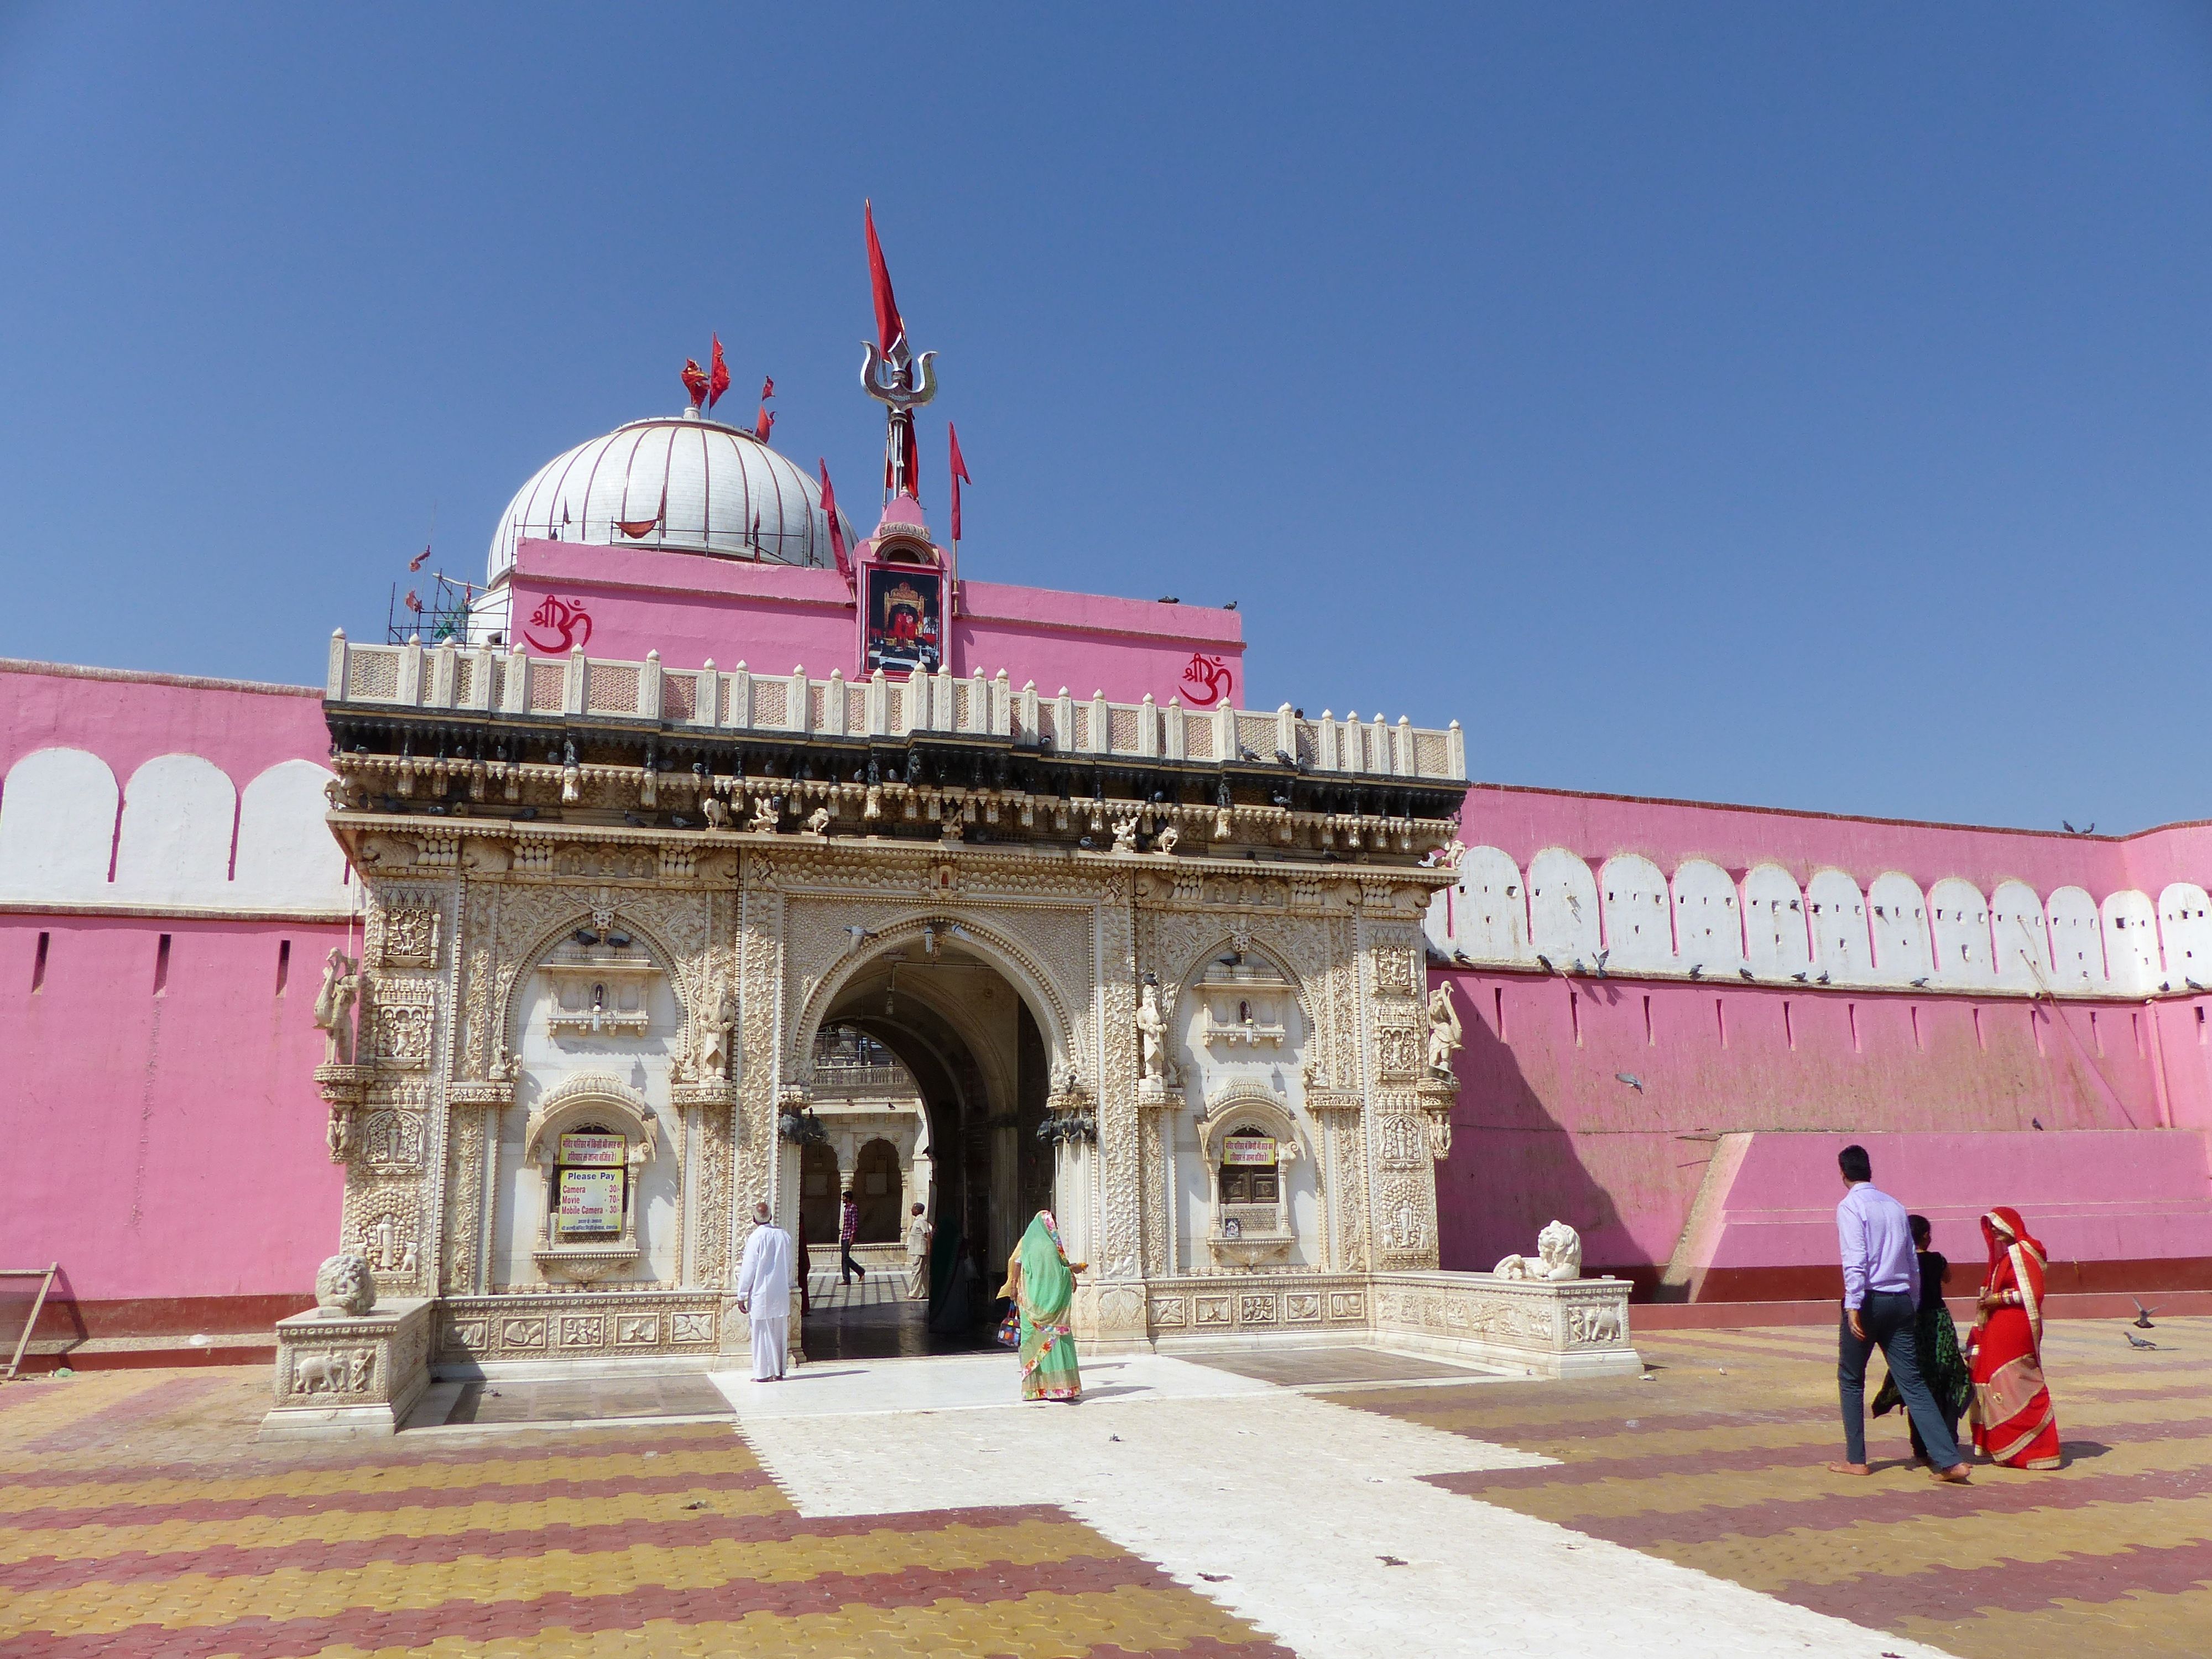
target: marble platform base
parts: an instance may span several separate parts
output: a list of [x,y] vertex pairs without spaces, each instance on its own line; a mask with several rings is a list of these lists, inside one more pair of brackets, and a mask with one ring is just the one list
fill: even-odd
[[428,1387],[433,1302],[428,1297],[382,1301],[364,1315],[331,1315],[319,1310],[285,1318],[276,1328],[278,1348],[273,1382],[275,1403],[258,1432],[260,1439],[341,1439],[392,1435]]
[[1510,1374],[1553,1379],[1638,1375],[1644,1364],[1630,1341],[1628,1280],[1604,1277],[1553,1282],[1498,1279],[1488,1273],[1388,1272],[1373,1276],[1372,1327],[1376,1340],[1383,1346],[1451,1357]]

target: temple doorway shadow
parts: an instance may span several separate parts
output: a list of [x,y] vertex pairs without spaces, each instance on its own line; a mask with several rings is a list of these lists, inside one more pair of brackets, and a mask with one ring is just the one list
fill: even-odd
[[[1629,1235],[1606,1183],[1584,1164],[1577,1137],[1498,1030],[1498,1012],[1507,1001],[1547,989],[1550,982],[1501,975],[1494,981],[1455,974],[1465,1042],[1455,1061],[1462,1086],[1452,1112],[1451,1153],[1437,1169],[1440,1264],[1447,1270],[1489,1271],[1504,1255],[1532,1253],[1540,1230],[1553,1218],[1567,1223],[1583,1237],[1584,1274],[1608,1274],[1632,1280],[1638,1297],[1649,1297],[1666,1267]],[[1562,1093],[1570,1068],[1562,1066],[1553,1093]]]
[[[871,1170],[859,1161],[861,1130],[839,1135],[840,1156],[814,1158],[818,1175],[802,1192],[802,1217],[812,1261],[803,1340],[807,1358],[860,1359],[991,1350],[1006,1258],[1033,1212],[1051,1203],[1050,1150],[1038,1137],[1049,1086],[1048,1056],[1033,1010],[996,965],[949,929],[882,952],[844,984],[823,1018],[822,1030],[856,1034],[855,1066],[895,1059],[927,1123],[927,1156],[915,1158],[900,1191],[870,1191],[899,1172],[879,1159]],[[821,1176],[850,1170],[862,1216],[855,1259],[863,1274],[848,1284]],[[879,1079],[859,1076],[849,1091],[817,1048],[813,1090],[818,1120],[830,1128],[857,1103],[865,1110],[878,1105]],[[919,1201],[932,1228],[924,1291],[915,1296],[903,1232]],[[896,1242],[867,1227],[869,1200],[888,1212],[887,1196],[900,1223]]]

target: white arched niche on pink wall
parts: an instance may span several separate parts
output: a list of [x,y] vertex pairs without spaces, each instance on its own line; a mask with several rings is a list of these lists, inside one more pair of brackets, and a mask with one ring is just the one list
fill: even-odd
[[240,801],[234,877],[229,902],[241,907],[330,911],[347,908],[344,855],[325,823],[325,787],[335,775],[314,762],[295,758],[268,768],[247,783]]
[[1883,984],[1909,987],[1913,980],[1933,977],[1933,951],[1924,896],[1916,882],[1899,872],[1887,872],[1876,877],[1867,890],[1866,902],[1869,912],[1874,971]]
[[2110,989],[2123,995],[2148,996],[2155,992],[2163,976],[2154,906],[2148,895],[2136,890],[2121,890],[2107,895],[2100,907]]
[[2000,988],[2027,991],[2049,989],[2051,969],[2048,926],[2041,899],[2029,885],[2016,879],[2000,882],[1990,896],[1990,926],[1996,982]]
[[1599,881],[1608,970],[1667,969],[1674,966],[1674,956],[1667,880],[1656,864],[1644,855],[1626,853],[1607,860],[1601,869]]
[[1779,866],[1769,863],[1755,866],[1747,872],[1742,885],[1747,963],[1754,974],[1761,978],[1785,978],[1807,970],[1810,961],[1808,925],[1803,897],[1793,877]]
[[2160,895],[2158,912],[2163,957],[2163,982],[2173,991],[2212,987],[2212,903],[2203,887],[2192,883],[2177,883],[2166,887]]
[[149,759],[134,772],[125,788],[112,897],[118,902],[218,908],[227,903],[238,795],[228,775],[202,756],[173,753]]
[[2075,885],[2054,889],[2045,903],[2049,930],[2053,987],[2060,990],[2102,992],[2108,987],[2101,918],[2095,901],[2087,890]]
[[1985,988],[1995,982],[1987,901],[1976,884],[1954,876],[1936,880],[1928,893],[1937,982],[1949,988]]
[[1870,944],[1864,897],[1853,878],[1841,870],[1828,868],[1814,872],[1805,890],[1816,968],[1836,980],[1864,982],[1872,977]]
[[1672,881],[1677,962],[1712,972],[1735,973],[1745,964],[1745,922],[1735,884],[1725,870],[1707,860],[1690,859],[1677,866]]
[[1533,965],[1534,953],[1529,933],[1528,888],[1519,867],[1507,853],[1493,846],[1469,848],[1461,860],[1455,888],[1449,890],[1452,926],[1449,947],[1479,962]]
[[1540,849],[1532,860],[1528,872],[1531,938],[1534,951],[1548,956],[1556,967],[1570,967],[1575,959],[1593,959],[1599,947],[1598,886],[1587,864],[1572,852],[1555,847]]
[[112,770],[100,757],[76,748],[58,747],[37,750],[17,759],[0,791],[0,900],[87,904],[109,899],[108,875],[114,842],[118,790]]

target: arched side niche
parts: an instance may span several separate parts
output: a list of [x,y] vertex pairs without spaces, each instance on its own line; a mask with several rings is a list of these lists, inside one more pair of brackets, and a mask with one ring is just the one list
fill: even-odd
[[1208,1096],[1204,1114],[1194,1124],[1200,1162],[1206,1174],[1211,1212],[1204,1238],[1216,1268],[1246,1268],[1293,1261],[1299,1240],[1293,1206],[1293,1176],[1303,1166],[1310,1168],[1310,1146],[1287,1100],[1256,1080],[1239,1079]]
[[[544,929],[517,955],[521,963],[504,986],[493,1024],[501,1045],[510,1055],[520,1053],[522,1035],[516,1024],[535,988],[533,983],[555,953],[571,942],[579,931],[594,931],[594,919],[587,909],[581,908]],[[618,911],[613,912],[609,931],[629,938],[632,950],[651,962],[674,1003],[678,1036],[688,1034],[690,1006],[681,979],[670,967],[678,958],[655,933]],[[739,1057],[732,1055],[733,1079]]]
[[523,1145],[523,1163],[542,1172],[543,1204],[532,1257],[545,1277],[592,1282],[633,1266],[641,1254],[637,1230],[644,1171],[657,1154],[659,1121],[646,1097],[610,1073],[590,1072],[572,1075],[544,1095],[528,1114]]
[[989,963],[1024,1000],[1044,1039],[1052,1074],[1073,1063],[1095,1088],[1096,1081],[1075,1054],[1074,1001],[1025,948],[999,930],[966,912],[926,910],[878,926],[866,951],[851,951],[823,975],[788,1030],[785,1062],[788,1078],[806,1076],[816,1039],[830,1010],[853,981],[870,970],[887,951],[922,940],[926,930],[933,929]]
[[[495,1163],[496,1201],[489,1237],[491,1284],[498,1290],[527,1288],[549,1281],[603,1280],[678,1285],[685,1282],[683,1122],[672,1097],[674,1067],[689,1039],[685,1009],[671,954],[659,939],[618,912],[607,921],[608,943],[587,947],[574,935],[599,930],[587,910],[579,910],[533,939],[507,987],[497,1024],[514,1078],[514,1103],[500,1113]],[[560,1137],[587,1121],[623,1138],[623,1224],[618,1235],[579,1243],[559,1237]],[[601,981],[627,986],[637,994],[609,998],[627,1018],[603,1019],[597,1027],[563,1002],[564,988]]]

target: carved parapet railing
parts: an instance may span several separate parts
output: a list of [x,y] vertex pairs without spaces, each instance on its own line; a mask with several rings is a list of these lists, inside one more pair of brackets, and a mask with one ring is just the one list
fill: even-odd
[[647,721],[678,731],[833,738],[900,737],[932,732],[999,738],[1034,744],[1047,738],[1062,753],[1182,761],[1291,765],[1299,771],[1458,782],[1467,778],[1464,732],[1456,720],[1445,729],[1415,728],[1408,719],[1304,718],[1287,703],[1273,711],[1159,705],[1150,695],[1136,703],[1039,693],[1033,685],[1014,689],[1006,671],[961,678],[947,671],[893,682],[882,672],[849,683],[843,674],[753,674],[741,662],[734,671],[665,667],[655,652],[643,661],[588,659],[580,648],[559,658],[530,657],[523,649],[349,642],[341,632],[332,638],[325,696],[331,704],[474,713],[559,726],[578,719]]

